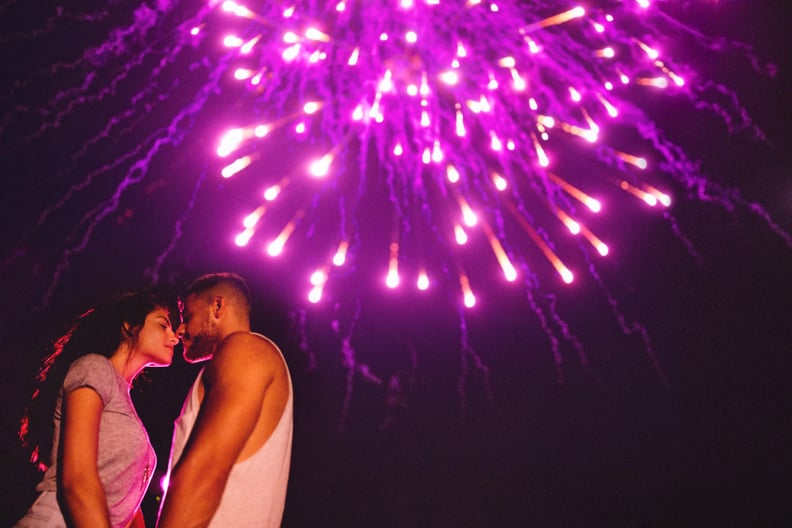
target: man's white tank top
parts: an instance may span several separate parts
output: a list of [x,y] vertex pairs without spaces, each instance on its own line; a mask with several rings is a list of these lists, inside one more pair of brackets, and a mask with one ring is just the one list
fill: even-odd
[[[247,459],[234,465],[227,482],[218,508],[208,527],[224,528],[233,527],[245,528],[262,527],[280,527],[283,516],[290,465],[293,428],[293,393],[290,375],[287,373],[289,385],[289,396],[283,413],[271,436],[259,450]],[[181,414],[175,424],[169,469],[172,470],[182,454],[184,447],[196,420],[200,406],[198,391],[203,371],[201,369],[185,401]]]

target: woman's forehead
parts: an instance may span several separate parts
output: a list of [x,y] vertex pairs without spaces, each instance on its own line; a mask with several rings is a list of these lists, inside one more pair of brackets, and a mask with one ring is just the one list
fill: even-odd
[[148,316],[153,318],[158,317],[162,317],[169,318],[170,312],[166,307],[158,307],[156,308],[150,312]]

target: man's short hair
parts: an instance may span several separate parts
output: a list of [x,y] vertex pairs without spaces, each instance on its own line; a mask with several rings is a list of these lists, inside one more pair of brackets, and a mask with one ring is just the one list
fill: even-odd
[[185,297],[192,295],[200,296],[205,293],[212,291],[218,288],[226,288],[231,289],[234,294],[248,313],[250,313],[252,306],[252,298],[246,282],[242,277],[234,273],[228,272],[221,272],[203,275],[195,279],[188,287]]

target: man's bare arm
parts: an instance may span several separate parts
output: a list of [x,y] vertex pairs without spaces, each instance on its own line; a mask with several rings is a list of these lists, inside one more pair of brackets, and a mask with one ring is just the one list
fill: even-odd
[[158,524],[158,528],[179,528],[202,527],[208,525],[218,506],[228,477],[259,418],[264,394],[273,381],[272,345],[258,337],[245,332],[228,336],[207,367],[203,377],[205,391],[199,414],[182,456],[173,471]]

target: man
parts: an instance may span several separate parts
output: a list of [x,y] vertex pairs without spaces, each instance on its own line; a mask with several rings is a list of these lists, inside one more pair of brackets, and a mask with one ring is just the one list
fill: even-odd
[[230,272],[202,276],[191,284],[184,300],[183,321],[177,332],[183,341],[185,359],[190,362],[209,361],[197,378],[176,421],[170,463],[170,482],[160,511],[158,528],[217,527],[261,527],[280,526],[284,508],[291,453],[293,396],[290,376],[281,352],[272,341],[250,330],[250,296],[245,280]]

